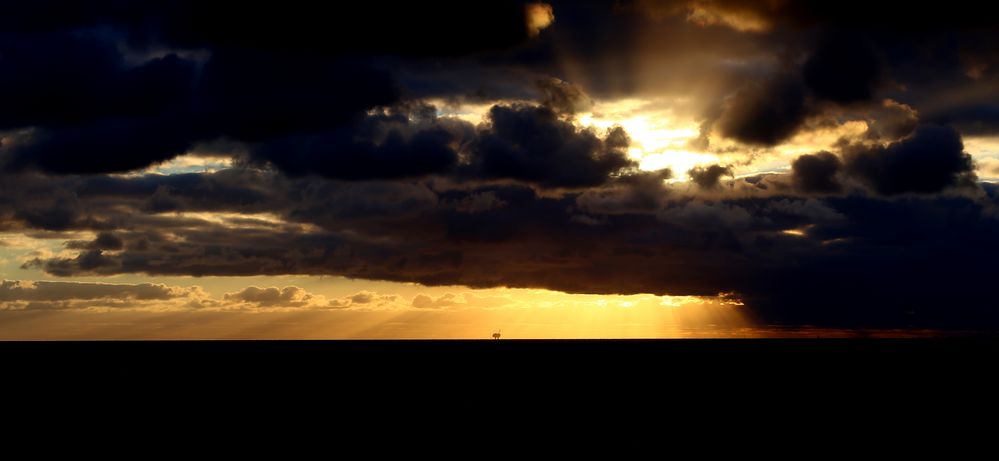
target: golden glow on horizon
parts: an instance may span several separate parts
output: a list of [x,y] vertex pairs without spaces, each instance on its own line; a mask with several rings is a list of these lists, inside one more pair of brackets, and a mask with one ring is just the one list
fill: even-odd
[[620,313],[594,312],[568,316],[563,312],[553,311],[532,317],[489,313],[478,317],[465,313],[433,312],[280,312],[252,315],[235,312],[156,312],[150,313],[110,312],[102,313],[55,311],[43,312],[0,312],[0,338],[27,340],[54,339],[407,339],[488,339],[496,329],[502,329],[502,340],[531,339],[724,338],[783,338],[926,337],[940,336],[940,332],[929,330],[840,330],[803,327],[792,328],[776,326],[740,324],[721,314],[706,317],[710,323],[686,327],[670,324],[669,311],[662,310],[653,316],[635,316],[633,310],[622,309]]
[[[259,309],[255,310],[223,309],[158,309],[155,305],[140,311],[116,308],[76,309],[61,311],[0,311],[0,316],[40,319],[29,328],[6,328],[0,321],[0,338],[61,339],[65,338],[258,339],[306,338],[329,339],[487,339],[495,330],[503,330],[503,339],[562,338],[670,338],[720,336],[745,336],[752,326],[740,307],[717,302],[695,302],[672,306],[657,300],[631,301],[599,297],[580,303],[563,301],[576,295],[561,294],[562,301],[555,301],[545,307],[526,302],[519,307],[436,309]],[[110,321],[116,328],[106,328]]]
[[[0,316],[37,323],[28,328],[5,328],[0,321],[0,339],[110,339],[114,338],[225,339],[336,338],[342,339],[415,338],[488,338],[493,331],[503,329],[503,338],[666,338],[720,336],[745,336],[753,326],[738,300],[724,295],[717,297],[571,294],[539,289],[432,287],[401,283],[369,282],[381,289],[337,297],[332,293],[309,292],[296,287],[251,289],[225,293],[211,292],[201,287],[203,279],[198,279],[199,285],[175,286],[156,283],[170,298],[115,297],[104,294],[101,298],[55,300],[56,307],[33,306],[30,298],[16,299],[17,291],[0,293],[15,299],[0,302]],[[49,292],[90,292],[76,287],[78,282],[49,282]],[[11,285],[29,290],[40,285],[25,281]],[[346,280],[328,277],[325,286],[335,287]],[[275,296],[259,296],[270,289]],[[279,299],[279,293],[294,294]]]

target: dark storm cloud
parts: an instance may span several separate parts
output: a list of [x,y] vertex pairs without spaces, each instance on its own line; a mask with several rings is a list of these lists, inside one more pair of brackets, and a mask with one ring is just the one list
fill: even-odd
[[929,120],[949,124],[958,128],[965,135],[994,135],[999,132],[999,99],[991,101],[975,103],[953,107],[949,107],[928,113],[926,117]]
[[[657,171],[633,173],[616,178],[604,187],[590,189],[583,192],[575,199],[580,211],[598,216],[603,215],[653,212],[661,207],[669,197],[669,191],[664,182],[672,177],[672,171],[667,169]],[[601,221],[587,214],[578,214],[571,217],[577,222],[588,224],[600,224]]]
[[457,166],[458,154],[455,148],[463,131],[472,128],[456,122],[450,126],[437,122],[431,108],[430,119],[425,127],[414,126],[406,115],[368,117],[357,123],[332,132],[299,135],[275,139],[251,147],[251,157],[269,162],[290,175],[318,174],[324,177],[349,180],[399,178],[421,176],[436,173],[446,173]]
[[105,200],[122,201],[137,206],[146,212],[191,211],[220,211],[227,210],[247,212],[256,212],[274,194],[278,192],[284,183],[272,173],[246,169],[233,169],[210,174],[145,175],[132,178],[105,176],[86,177],[80,180],[66,180],[76,189],[76,196],[100,203]]
[[727,103],[718,121],[718,127],[723,135],[745,143],[770,146],[778,144],[795,133],[804,122],[808,114],[805,89],[797,77],[792,75],[780,75],[770,80],[760,83],[752,83],[738,91]]
[[953,128],[922,124],[910,137],[885,146],[848,148],[845,158],[845,169],[850,175],[859,179],[882,194],[889,195],[908,193],[935,193],[954,186],[974,184],[975,178],[972,159],[964,150],[960,135]]
[[73,204],[61,199],[39,208],[29,207],[23,205],[14,211],[14,217],[23,221],[30,226],[41,229],[54,231],[58,231],[70,229],[77,223],[78,217],[78,213]]
[[731,167],[719,165],[711,165],[706,167],[696,167],[688,171],[688,175],[693,182],[701,189],[708,190],[719,187],[721,178],[725,176],[733,176]]
[[838,31],[824,34],[819,40],[817,45],[805,62],[803,68],[804,81],[818,98],[842,103],[871,100],[882,72],[880,61],[863,37],[848,32]]
[[708,109],[702,127],[702,137],[698,142],[705,145],[706,134],[713,127],[723,136],[751,145],[774,146],[782,143],[806,128],[810,117],[830,119],[853,113],[855,117],[873,113],[884,116],[884,122],[870,121],[870,135],[899,138],[911,130],[917,120],[911,107],[893,101],[878,106],[874,101],[879,89],[886,79],[884,65],[864,32],[850,31],[821,31],[815,40],[804,34],[803,40],[815,42],[802,58],[794,59],[795,50],[782,50],[780,69],[768,78],[749,82],[727,97],[720,106]]
[[569,121],[561,119],[550,107],[521,106],[494,106],[489,113],[490,128],[479,136],[471,148],[472,161],[467,169],[471,175],[485,179],[513,179],[553,187],[583,187],[601,185],[612,174],[626,168],[633,168],[638,165],[627,157],[626,150],[630,142],[624,130],[619,127],[613,128],[603,138],[591,131],[578,128]]
[[839,192],[842,188],[837,176],[843,168],[841,160],[834,154],[827,152],[820,152],[816,154],[808,154],[800,156],[792,162],[792,180],[795,187],[804,192],[827,193]]
[[[905,11],[904,18],[900,18],[898,5],[892,2],[874,3],[862,0],[820,0],[763,2],[755,0],[635,0],[622,2],[627,5],[633,5],[646,12],[670,15],[689,15],[692,10],[697,9],[719,16],[726,13],[739,17],[757,19],[769,27],[784,27],[805,28],[819,25],[852,26],[875,26],[895,32],[920,31],[930,28],[987,26],[992,24],[989,18],[982,17],[983,9],[980,4],[970,0],[957,0],[948,4],[948,8],[919,8]],[[707,22],[707,25],[734,26],[730,21]]]
[[393,104],[399,99],[398,91],[389,75],[373,68],[370,63],[362,60],[293,54],[254,50],[221,50],[215,52],[205,67],[197,99],[197,111],[203,118],[204,130],[211,135],[222,135],[245,141],[256,141],[290,133],[311,132],[337,126],[370,107]]
[[29,133],[18,137],[0,149],[0,162],[6,169],[19,169],[31,166],[53,172],[91,172],[124,171],[169,158],[185,151],[193,134],[187,125],[188,107],[195,80],[194,63],[173,55],[152,59],[135,66],[126,65],[112,38],[99,31],[57,31],[25,35],[0,32],[0,98],[6,102],[0,113],[0,130],[35,127]]
[[[371,5],[343,5],[337,20],[377,19],[379,33],[359,41],[291,4],[275,10],[227,3],[152,3],[119,8],[118,4],[97,2],[92,13],[47,22],[35,7],[16,8],[11,14],[24,22],[2,34],[0,91],[10,92],[12,104],[2,115],[0,128],[24,129],[8,137],[0,151],[3,167],[9,171],[37,170],[60,174],[120,172],[142,168],[191,150],[205,141],[225,138],[245,147],[251,161],[269,164],[292,176],[313,174],[336,179],[359,180],[403,178],[456,171],[462,142],[473,147],[464,176],[491,179],[521,179],[550,187],[599,185],[610,174],[631,164],[622,156],[624,133],[619,130],[604,138],[581,131],[554,117],[554,113],[573,113],[593,104],[579,86],[551,79],[538,80],[543,109],[495,107],[491,129],[476,135],[470,125],[423,116],[422,124],[405,111],[383,116],[369,114],[372,108],[399,105],[403,94],[382,60],[362,55],[372,53],[407,57],[450,56],[509,47],[526,40],[522,2],[498,2],[471,13],[458,2],[440,2],[395,8],[390,16]],[[149,209],[166,210],[173,205],[162,193]],[[148,58],[148,54],[163,49],[176,51],[161,58]]]
[[30,129],[2,147],[3,167],[9,170],[33,168],[56,173],[95,173],[128,171],[171,158],[192,148],[196,142],[222,137],[250,141],[334,126],[347,121],[367,108],[396,102],[400,96],[389,76],[362,60],[310,55],[290,56],[255,50],[213,50],[206,63],[172,54],[134,66],[128,63],[115,37],[106,37],[96,30],[75,34],[63,33],[43,34],[42,38],[0,35],[0,96],[12,102],[0,114],[0,129]]
[[762,318],[779,318],[795,323],[803,321],[842,326],[879,325],[979,328],[992,329],[999,323],[999,313],[993,308],[987,288],[993,273],[991,260],[999,253],[999,242],[994,236],[999,227],[995,212],[995,193],[993,189],[991,201],[983,206],[965,198],[942,198],[887,200],[868,200],[855,197],[829,200],[829,204],[849,219],[837,225],[818,226],[808,231],[809,238],[831,242],[824,250],[809,255],[794,266],[784,266],[773,274],[780,286],[746,299]]
[[408,60],[398,66],[396,75],[408,96],[415,98],[441,98],[454,103],[469,102],[498,102],[506,100],[530,100],[539,98],[536,81],[550,78],[528,68],[517,65],[485,65],[479,60],[467,58],[447,59],[444,66],[438,59],[427,63],[423,60]]
[[19,143],[6,147],[7,157],[4,167],[10,170],[21,170],[28,167],[34,167],[47,172],[64,174],[79,173],[90,174],[95,173],[122,172],[144,167],[156,162],[167,160],[185,152],[192,143],[188,128],[183,126],[185,122],[173,116],[164,118],[126,118],[104,119],[86,124],[53,129],[38,128],[34,130]]
[[232,0],[153,0],[131,4],[114,0],[97,0],[83,4],[68,0],[42,0],[26,4],[22,2],[4,2],[5,14],[0,25],[3,29],[21,33],[76,29],[98,25],[112,27],[126,34],[133,44],[151,46],[165,43],[185,48],[219,47],[303,51],[328,54],[355,53],[438,56],[464,54],[484,49],[503,48],[518,44],[529,36],[525,19],[524,2],[498,0],[470,10],[461,0],[437,0],[415,4],[386,5],[382,2],[350,2],[336,5],[333,9],[305,0],[289,0],[279,4],[254,4]]
[[452,135],[445,130],[424,131],[416,134],[410,139],[404,139],[397,133],[390,134],[381,144],[367,143],[358,144],[349,129],[337,133],[310,135],[278,139],[267,143],[259,149],[253,150],[256,156],[266,159],[272,164],[291,175],[316,174],[330,178],[353,180],[402,178],[439,173],[445,173],[456,165],[458,158],[457,154],[448,144],[453,140]]
[[843,145],[843,159],[829,152],[801,155],[792,162],[791,180],[796,190],[807,193],[835,193],[843,191],[845,182],[860,183],[878,194],[889,196],[909,193],[920,194],[933,194],[957,187],[973,190],[977,187],[973,160],[964,150],[960,135],[952,128],[929,124],[923,124],[914,129],[911,135],[890,143]]
[[501,0],[484,4],[479,8],[467,8],[467,3],[459,0],[438,0],[408,4],[385,4],[381,2],[349,2],[336,5],[334,15],[312,2],[293,0],[276,7],[266,4],[255,5],[234,1],[186,1],[177,6],[168,1],[166,10],[172,13],[164,23],[162,33],[167,39],[190,45],[217,44],[232,46],[316,51],[330,53],[360,53],[414,56],[438,56],[459,55],[487,49],[502,49],[523,42],[528,36],[523,2]]
[[35,125],[60,125],[76,122],[86,122],[102,116],[130,116],[155,114],[168,109],[187,98],[194,84],[194,64],[175,55],[152,59],[137,66],[127,66],[113,40],[96,31],[76,32],[63,31],[25,36],[0,32],[0,96],[5,101],[4,110],[0,112],[0,130]]
[[333,179],[352,180],[392,179],[451,174],[461,180],[518,180],[544,187],[585,187],[603,184],[615,173],[638,166],[625,155],[631,140],[620,126],[601,133],[575,126],[564,111],[571,111],[569,96],[564,94],[558,102],[551,98],[540,106],[526,104],[496,105],[491,108],[484,124],[478,127],[456,119],[438,117],[433,106],[406,107],[380,114],[370,115],[336,131],[290,136],[248,145],[251,161],[269,164],[292,176],[317,175]]
[[112,233],[108,232],[102,232],[92,241],[70,241],[66,243],[66,247],[71,249],[94,250],[121,250],[123,247],[123,243],[121,239]]
[[[199,142],[223,138],[252,143],[274,143],[300,157],[316,156],[315,141],[343,146],[368,109],[400,103],[401,89],[388,70],[393,59],[453,56],[512,47],[529,39],[523,2],[500,1],[469,10],[461,1],[441,1],[393,6],[388,14],[382,4],[366,2],[337,5],[337,15],[325,14],[310,3],[293,1],[277,7],[228,1],[119,3],[115,1],[79,2],[43,1],[6,8],[0,28],[0,95],[5,107],[0,113],[0,130],[28,130],[3,143],[0,162],[8,172],[31,168],[54,173],[105,173],[138,169],[188,151]],[[380,152],[347,155],[346,166],[373,161],[391,165],[402,150],[439,150],[440,131],[417,135],[412,146],[390,138]],[[331,175],[319,164],[321,174],[336,177],[404,177],[409,171],[369,175],[342,172]],[[369,146],[347,146],[352,152],[371,150]]]
[[[421,206],[409,206],[408,212],[384,212],[370,204],[367,215],[344,203],[324,214],[322,203],[373,202],[378,196],[357,189],[361,184],[294,180],[279,187],[256,208],[277,213],[292,221],[287,224],[232,217],[220,222],[164,214],[129,220],[112,219],[113,209],[102,207],[104,218],[91,210],[86,223],[104,222],[123,243],[121,250],[105,249],[100,236],[77,257],[40,259],[28,264],[56,275],[139,273],[169,275],[334,274],[360,278],[476,286],[538,287],[585,293],[659,293],[701,296],[733,291],[746,300],[752,312],[768,322],[811,322],[850,325],[990,325],[999,319],[982,307],[982,291],[989,265],[999,253],[996,191],[986,188],[981,198],[929,196],[889,199],[858,195],[818,200],[778,194],[770,197],[706,200],[669,194],[661,182],[616,182],[580,193],[540,195],[527,186],[498,185],[479,188],[434,190],[414,185],[408,196],[428,195]],[[140,206],[140,197],[130,191],[113,207]],[[209,208],[203,201],[184,202],[198,210]],[[661,191],[643,202],[638,191],[655,191]],[[471,206],[479,197],[488,197],[489,205]],[[106,202],[110,197],[92,195],[85,199]],[[945,303],[950,295],[962,303]],[[919,294],[904,291],[918,285]],[[397,201],[385,195],[386,205]]]

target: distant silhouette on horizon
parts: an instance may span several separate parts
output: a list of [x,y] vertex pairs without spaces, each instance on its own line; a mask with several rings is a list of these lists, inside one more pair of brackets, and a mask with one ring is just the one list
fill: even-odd
[[501,336],[501,330],[498,331],[492,334],[492,338],[495,340],[499,340]]

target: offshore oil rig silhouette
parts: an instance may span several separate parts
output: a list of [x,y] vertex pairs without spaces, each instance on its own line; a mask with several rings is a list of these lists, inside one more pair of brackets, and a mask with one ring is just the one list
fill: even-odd
[[499,340],[501,336],[501,330],[498,330],[498,331],[492,334],[492,338],[495,340]]

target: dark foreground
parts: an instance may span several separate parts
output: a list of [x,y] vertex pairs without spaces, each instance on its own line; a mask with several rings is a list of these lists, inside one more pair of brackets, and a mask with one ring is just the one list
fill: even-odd
[[[385,429],[442,433],[438,421],[459,429],[505,437],[514,430],[544,438],[556,420],[589,427],[595,413],[617,415],[599,421],[601,429],[627,422],[648,429],[666,421],[713,431],[720,426],[740,431],[777,419],[793,427],[808,419],[842,418],[877,429],[885,417],[923,424],[928,414],[991,413],[999,387],[996,371],[999,341],[995,336],[937,339],[903,339],[526,341],[229,341],[0,342],[5,410],[21,406],[28,411],[17,414],[45,425],[68,415],[85,427],[92,415],[113,415],[124,427],[151,418],[162,421],[182,420],[185,430],[195,427],[207,434],[220,427],[219,418],[229,422],[266,421],[294,432],[336,422],[366,433]],[[489,422],[507,428],[487,433],[479,428]],[[517,421],[512,427],[495,422],[509,417]],[[947,425],[955,416],[932,420]]]
[[795,380],[904,379],[925,380],[943,377],[991,378],[999,353],[999,338],[992,336],[969,337],[930,339],[755,339],[693,340],[435,340],[363,341],[108,341],[0,342],[5,371],[29,380],[40,379],[87,383],[134,381],[205,381],[262,382],[276,378],[331,386],[421,384],[442,381],[464,385],[492,383],[539,383],[548,380],[584,383],[607,381],[656,382],[666,384],[718,379],[737,385],[780,376]]

